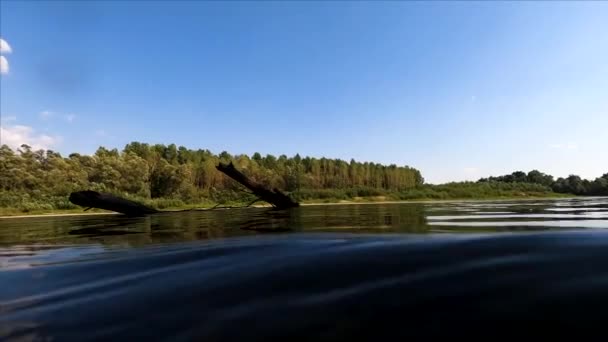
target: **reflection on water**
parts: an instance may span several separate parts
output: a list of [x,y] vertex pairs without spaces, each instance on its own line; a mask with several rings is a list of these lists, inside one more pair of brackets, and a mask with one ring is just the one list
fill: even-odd
[[[522,332],[541,331],[543,335],[570,327],[576,333],[604,327],[593,320],[603,319],[608,300],[608,230],[608,198],[560,200],[421,203],[307,206],[283,212],[261,208],[161,214],[143,218],[108,216],[53,217],[0,220],[0,340],[208,340],[213,341],[362,340],[455,338],[460,333],[469,336],[481,327],[504,333],[505,321]],[[496,234],[496,232],[536,231],[524,234]],[[574,228],[583,229],[576,232],[556,232]],[[474,331],[461,329],[472,325]]]
[[425,217],[425,205],[419,204],[411,205],[388,204],[380,205],[306,206],[289,210],[276,210],[268,208],[257,208],[171,213],[165,213],[139,218],[132,218],[116,215],[44,217],[29,218],[1,219],[0,246],[29,243],[87,244],[92,243],[98,244],[131,246],[210,239],[278,232],[299,232],[311,230],[333,232],[399,232],[422,233],[428,230]]
[[[387,233],[429,233],[450,232],[454,233],[515,231],[583,228],[608,228],[608,198],[578,198],[568,199],[525,201],[508,201],[409,203],[309,206],[282,211],[265,208],[255,208],[174,213],[166,213],[140,218],[130,218],[118,215],[74,216],[0,219],[0,267],[14,267],[23,263],[44,262],[53,262],[111,249],[240,236],[251,236],[270,233],[292,234],[302,232]],[[66,252],[50,252],[54,249],[74,249]]]

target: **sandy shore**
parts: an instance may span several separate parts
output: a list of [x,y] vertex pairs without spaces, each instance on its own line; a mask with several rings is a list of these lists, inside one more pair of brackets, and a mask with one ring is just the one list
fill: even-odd
[[551,200],[575,199],[579,197],[528,197],[526,198],[498,198],[476,199],[458,199],[436,200],[414,200],[392,201],[363,201],[359,202],[355,201],[349,201],[329,203],[301,203],[300,206],[337,205],[356,205],[379,204],[408,204],[441,203],[452,203],[459,202],[457,203],[468,202],[492,202],[521,201]]

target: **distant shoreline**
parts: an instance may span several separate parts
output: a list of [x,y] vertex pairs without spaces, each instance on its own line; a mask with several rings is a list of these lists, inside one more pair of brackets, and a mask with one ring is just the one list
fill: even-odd
[[451,199],[439,200],[435,199],[423,200],[410,200],[388,201],[349,201],[337,202],[321,203],[323,202],[315,203],[301,203],[300,206],[310,206],[341,205],[366,204],[391,204],[410,203],[414,204],[431,203],[440,203],[463,202],[475,202],[518,201],[548,200],[551,199],[569,199],[582,198],[579,196],[545,196],[543,197],[528,197],[524,198],[514,197],[504,198],[506,197],[498,198],[467,199]]
[[[428,200],[411,200],[389,201],[375,201],[371,200],[361,201],[355,201],[343,200],[335,202],[317,202],[301,203],[301,206],[325,206],[348,205],[361,205],[384,204],[410,204],[466,202],[514,201],[527,201],[557,199],[570,199],[581,198],[576,196],[543,196],[541,197],[526,197],[524,198],[518,197],[484,198],[478,199],[456,199],[436,200],[432,199]],[[82,209],[75,209],[71,210],[58,210],[45,213],[18,213],[14,215],[0,215],[0,219],[13,219],[30,218],[53,217],[91,216],[108,215],[119,215],[119,213],[105,211],[87,212],[83,212]],[[166,212],[177,211],[181,209],[191,209],[191,207],[186,208],[174,208],[163,210]],[[248,208],[258,208],[271,207],[267,205],[255,205]],[[246,209],[236,207],[232,209]],[[209,209],[201,207],[202,210]]]

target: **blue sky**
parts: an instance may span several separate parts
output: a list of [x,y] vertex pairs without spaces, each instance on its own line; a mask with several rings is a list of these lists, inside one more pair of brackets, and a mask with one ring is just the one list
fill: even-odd
[[420,169],[428,182],[458,181],[522,170],[538,169],[560,177],[573,173],[592,179],[608,171],[608,2],[256,2],[16,2],[3,0],[0,4],[0,37],[10,45],[2,54],[8,65],[1,78],[2,143],[15,145],[22,142],[63,152],[93,153],[98,145],[122,148],[127,142],[171,143],[218,152],[305,155],[409,165]]

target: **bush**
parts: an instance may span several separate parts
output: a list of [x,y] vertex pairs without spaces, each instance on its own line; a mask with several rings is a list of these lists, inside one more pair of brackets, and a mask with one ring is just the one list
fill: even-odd
[[162,198],[157,198],[155,199],[149,200],[144,203],[145,204],[154,208],[159,209],[173,208],[177,208],[185,206],[185,204],[182,200],[178,199]]
[[291,194],[293,198],[297,201],[314,200],[314,199],[327,200],[332,199],[339,200],[343,200],[354,197],[347,195],[345,191],[336,189],[304,189],[295,191]]
[[[357,199],[380,200],[384,199],[393,200],[430,200],[471,199],[542,196],[555,195],[550,188],[541,184],[487,181],[488,182],[469,182],[451,183],[439,185],[423,185],[406,191],[394,192],[368,187],[357,187],[342,189],[301,189],[293,192],[289,195],[297,201],[308,201],[315,200],[328,203],[342,200]],[[110,192],[122,197],[159,209],[184,207],[190,205],[202,205],[223,204],[238,205],[253,201],[256,197],[243,192],[229,189],[219,190],[212,188],[210,190],[184,189],[170,198],[161,197],[152,199],[120,192],[107,191],[105,186],[95,182],[91,189],[102,192]],[[56,194],[47,194],[37,189],[27,192],[5,191],[0,193],[0,208],[15,208],[25,212],[40,210],[67,209],[79,208],[68,201],[67,196],[60,196]]]
[[48,203],[30,202],[23,202],[19,207],[20,210],[24,212],[28,212],[38,210],[51,210],[55,209],[52,204]]

